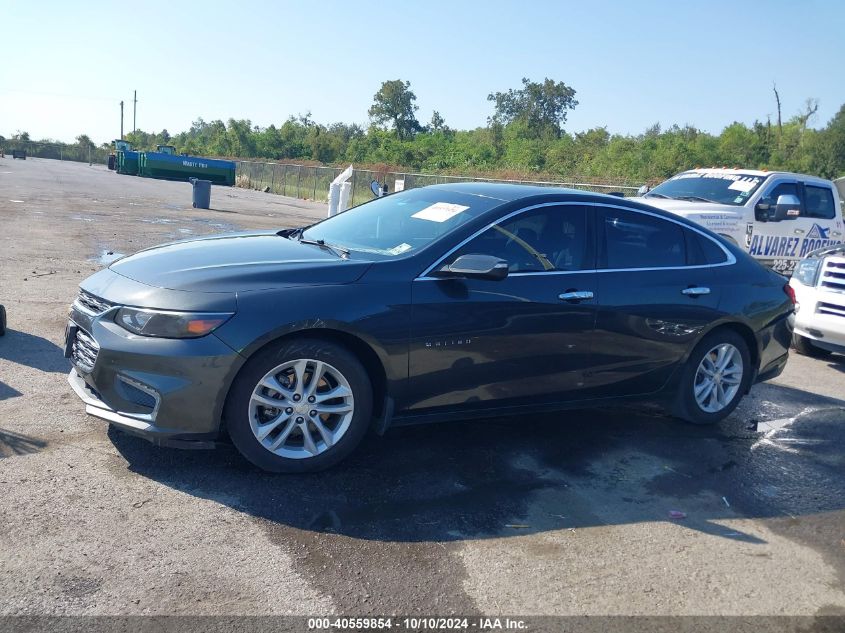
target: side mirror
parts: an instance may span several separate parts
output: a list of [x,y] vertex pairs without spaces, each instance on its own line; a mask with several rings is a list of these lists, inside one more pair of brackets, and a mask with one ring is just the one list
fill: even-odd
[[762,222],[767,222],[770,218],[770,211],[772,206],[770,198],[763,198],[755,205],[755,220]]
[[478,254],[467,254],[459,257],[451,264],[445,265],[434,274],[443,277],[459,277],[475,279],[498,280],[506,279],[508,272],[508,265],[506,261],[494,256]]
[[796,219],[800,214],[800,201],[795,195],[789,194],[785,194],[778,197],[773,214],[770,210],[770,221],[779,221]]
[[645,185],[640,186],[637,191],[637,196],[643,196],[650,191],[650,187],[649,186],[644,184]]

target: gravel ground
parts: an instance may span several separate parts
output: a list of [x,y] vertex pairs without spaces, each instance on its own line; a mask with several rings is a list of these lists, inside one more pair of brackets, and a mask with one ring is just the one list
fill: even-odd
[[[845,614],[845,375],[845,356],[821,361],[793,355],[782,377],[756,388],[733,415],[715,428],[696,428],[645,410],[574,411],[525,419],[502,419],[392,430],[385,438],[369,438],[351,459],[330,472],[306,476],[272,476],[253,469],[230,448],[192,452],[157,448],[86,416],[64,379],[69,367],[60,350],[67,311],[79,281],[114,257],[168,240],[223,231],[301,225],[324,215],[325,205],[246,190],[213,187],[211,211],[192,210],[190,185],[115,175],[101,167],[46,160],[0,161],[0,302],[7,306],[10,330],[0,346],[0,615],[92,614],[593,614],[806,615]],[[670,509],[685,512],[685,519],[669,519]]]

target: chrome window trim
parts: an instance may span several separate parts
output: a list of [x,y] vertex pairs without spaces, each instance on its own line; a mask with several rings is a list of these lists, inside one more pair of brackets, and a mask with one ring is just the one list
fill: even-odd
[[631,272],[675,270],[710,268],[734,265],[736,261],[735,256],[722,244],[696,227],[688,225],[675,219],[640,209],[600,202],[580,202],[562,201],[537,204],[516,210],[494,221],[480,229],[441,256],[420,275],[416,277],[414,281],[442,281],[443,278],[428,276],[430,272],[436,268],[452,254],[490,228],[515,216],[535,209],[551,206],[584,206],[616,209],[638,213],[677,224],[683,229],[690,230],[713,242],[725,253],[727,261],[715,264],[692,265],[665,267],[598,269],[597,268],[571,271],[530,271],[509,273],[508,276],[576,274],[604,272]]

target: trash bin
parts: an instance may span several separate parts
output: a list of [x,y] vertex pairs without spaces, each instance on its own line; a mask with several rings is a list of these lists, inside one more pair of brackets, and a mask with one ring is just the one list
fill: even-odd
[[192,178],[190,180],[193,186],[193,208],[208,209],[210,208],[211,181]]

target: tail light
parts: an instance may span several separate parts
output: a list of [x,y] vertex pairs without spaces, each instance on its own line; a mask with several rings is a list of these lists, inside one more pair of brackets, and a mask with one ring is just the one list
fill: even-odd
[[793,306],[797,304],[797,301],[795,292],[791,285],[788,283],[783,286],[784,292],[789,298],[793,305]]

